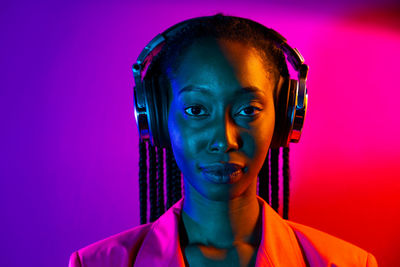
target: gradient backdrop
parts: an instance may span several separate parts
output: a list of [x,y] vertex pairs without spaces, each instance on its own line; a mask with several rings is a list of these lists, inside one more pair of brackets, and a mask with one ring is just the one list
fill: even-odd
[[0,140],[1,266],[66,266],[70,253],[79,248],[139,224],[137,176],[138,170],[138,136],[133,114],[131,66],[146,43],[158,33],[183,19],[220,12],[251,18],[282,33],[292,45],[301,51],[310,67],[309,82],[309,110],[301,143],[291,146],[292,184],[290,219],[320,229],[351,242],[373,253],[381,266],[398,266],[400,206],[400,153],[399,122],[400,6],[391,1],[338,1],[322,4],[315,0],[274,2],[268,1],[248,1],[193,2],[176,0],[169,2],[139,1],[34,2],[2,1],[0,5],[0,113],[1,123]]

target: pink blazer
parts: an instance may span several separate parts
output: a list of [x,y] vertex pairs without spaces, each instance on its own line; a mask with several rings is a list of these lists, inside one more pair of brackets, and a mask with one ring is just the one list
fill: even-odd
[[[262,224],[263,228],[262,239],[256,256],[256,266],[294,266],[298,267],[307,266],[313,267],[326,266],[366,266],[370,267],[377,266],[376,258],[371,254],[347,242],[315,229],[283,219],[262,199],[258,198],[260,204],[262,208]],[[70,256],[69,267],[126,267],[137,266],[150,267],[185,266],[184,260],[180,246],[178,231],[178,226],[183,200],[181,199],[155,222],[139,226],[97,242],[75,252]]]

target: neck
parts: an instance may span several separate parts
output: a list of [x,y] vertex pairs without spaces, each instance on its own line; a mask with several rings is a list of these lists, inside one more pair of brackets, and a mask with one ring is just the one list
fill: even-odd
[[188,244],[198,244],[220,248],[229,248],[240,242],[251,244],[258,244],[260,238],[261,220],[259,220],[260,208],[256,195],[256,179],[254,179],[254,183],[241,195],[235,198],[226,200],[210,200],[199,193],[189,184],[185,181],[185,188],[182,218],[187,235],[187,239]]

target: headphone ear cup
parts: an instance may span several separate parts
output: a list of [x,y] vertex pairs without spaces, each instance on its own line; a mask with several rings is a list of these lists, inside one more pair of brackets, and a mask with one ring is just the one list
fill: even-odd
[[154,103],[155,100],[153,96],[154,95],[153,90],[153,86],[152,84],[153,82],[151,78],[149,78],[149,75],[146,75],[143,80],[142,82],[144,90],[145,95],[146,107],[147,119],[149,131],[149,138],[152,145],[156,145],[157,141],[157,131],[156,122],[157,118],[156,113],[156,103]]
[[277,105],[275,111],[275,126],[273,136],[270,147],[271,148],[287,147],[289,143],[289,137],[292,130],[293,124],[292,126],[293,121],[296,97],[298,84],[297,80],[287,78],[283,84],[276,101]]

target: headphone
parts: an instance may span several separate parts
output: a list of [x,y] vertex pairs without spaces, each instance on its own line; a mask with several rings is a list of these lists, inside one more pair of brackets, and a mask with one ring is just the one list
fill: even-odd
[[[132,68],[134,77],[135,84],[133,92],[134,102],[134,113],[139,133],[140,141],[149,140],[154,145],[161,147],[170,147],[167,119],[168,107],[167,93],[159,93],[156,87],[157,77],[146,77],[146,72],[155,56],[160,52],[168,39],[181,29],[191,22],[206,20],[213,16],[204,16],[186,20],[172,26],[152,39],[141,52]],[[308,101],[308,97],[306,83],[309,67],[304,63],[304,59],[298,50],[289,46],[286,39],[276,31],[266,27],[254,21],[245,18],[229,16],[224,16],[246,21],[251,24],[260,26],[271,36],[271,40],[286,55],[286,59],[298,74],[298,79],[286,78],[279,93],[276,111],[275,128],[270,147],[272,148],[287,147],[290,142],[298,143],[302,132]]]

